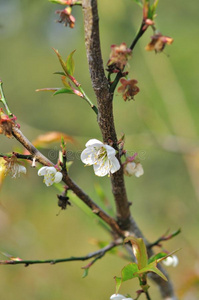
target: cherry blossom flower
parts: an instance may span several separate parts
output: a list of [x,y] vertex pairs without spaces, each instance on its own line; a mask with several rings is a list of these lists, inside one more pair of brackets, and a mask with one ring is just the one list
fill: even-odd
[[96,175],[102,177],[108,175],[110,175],[110,173],[114,173],[120,169],[120,164],[118,160],[115,156],[116,154],[116,150],[112,147],[103,143],[96,139],[91,139],[86,143],[86,147],[81,154],[81,161],[87,165],[93,165],[94,171]]
[[9,138],[12,137],[12,127],[14,126],[14,122],[12,117],[11,119],[8,115],[4,114],[3,110],[1,108],[0,111],[0,134],[4,134],[5,135]]
[[4,170],[5,175],[9,175],[13,178],[16,178],[20,176],[20,174],[26,174],[26,167],[17,162],[17,157],[14,155],[10,157],[4,157],[5,162],[3,167],[1,166]]
[[159,33],[155,34],[155,35],[151,37],[151,42],[144,48],[148,51],[152,51],[153,49],[156,53],[158,52],[162,52],[166,45],[167,44],[169,45],[173,43],[173,38],[166,36],[164,36],[160,33]]
[[127,162],[124,166],[124,174],[128,176],[136,175],[134,176],[139,177],[143,175],[144,173],[143,167],[142,167],[141,163],[137,163],[132,161]]
[[168,257],[162,261],[164,265],[169,266],[177,267],[175,266],[177,266],[179,261],[178,262],[178,257],[175,255],[173,255]]
[[108,71],[112,73],[120,71],[122,71],[126,65],[131,54],[132,53],[131,49],[127,48],[127,44],[123,43],[118,46],[116,45],[112,45],[111,47],[111,51],[109,59],[107,63],[108,69]]
[[134,300],[131,298],[127,298],[124,296],[120,294],[113,294],[110,298],[110,300]]
[[57,10],[56,13],[59,14],[60,18],[60,19],[56,21],[59,23],[64,23],[65,26],[69,25],[70,28],[74,28],[75,24],[75,17],[71,14],[72,10],[70,6],[66,7],[65,9],[61,10]]
[[38,176],[44,176],[44,184],[45,182],[46,186],[50,186],[54,183],[59,183],[62,179],[63,176],[61,172],[57,171],[55,167],[52,166],[50,167],[45,166],[45,167],[40,168],[38,172]]
[[139,92],[139,88],[135,85],[138,83],[137,80],[134,79],[128,80],[124,78],[122,78],[121,77],[120,82],[122,85],[118,88],[118,92],[123,94],[122,96],[124,100],[124,101],[134,99],[134,96]]

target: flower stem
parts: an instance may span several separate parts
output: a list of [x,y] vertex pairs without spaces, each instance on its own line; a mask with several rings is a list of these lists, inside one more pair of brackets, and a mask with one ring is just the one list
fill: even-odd
[[140,27],[140,28],[137,33],[130,47],[131,50],[133,50],[138,41],[144,33],[148,27],[149,26],[146,26],[145,22],[143,19]]
[[94,111],[98,116],[98,110],[96,106],[95,106],[86,94],[81,86],[81,85],[73,76],[69,75],[68,76],[68,77],[78,89],[81,93],[84,96],[80,96],[85,100],[86,100],[86,101]]
[[83,99],[87,100],[86,101],[91,107],[96,114],[97,116],[98,114],[98,109],[97,108],[91,101],[85,93],[81,86],[78,86],[79,91],[83,94]]
[[151,300],[151,298],[148,292],[148,291],[145,292],[146,298],[147,300]]
[[[128,47],[132,50],[133,50],[138,41],[144,33],[148,27],[145,23],[143,19],[140,27],[140,28],[137,33],[130,47]],[[110,93],[114,93],[114,91],[121,77],[123,77],[123,73],[122,72],[118,72],[116,76],[114,81],[113,82],[110,87]]]
[[3,83],[1,79],[0,80],[0,103],[1,101],[4,105],[6,109],[7,113],[9,117],[12,117],[13,115],[10,110],[6,101],[3,91]]

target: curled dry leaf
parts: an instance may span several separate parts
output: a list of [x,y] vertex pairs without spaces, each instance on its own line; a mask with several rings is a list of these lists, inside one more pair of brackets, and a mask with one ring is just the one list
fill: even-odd
[[56,142],[60,142],[62,138],[66,141],[64,142],[69,142],[73,144],[76,143],[74,139],[70,136],[64,133],[55,131],[51,131],[44,134],[40,135],[32,142],[35,147],[45,147],[52,143]]

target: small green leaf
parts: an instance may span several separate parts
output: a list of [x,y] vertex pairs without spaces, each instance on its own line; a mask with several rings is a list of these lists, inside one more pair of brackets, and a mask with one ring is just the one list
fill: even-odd
[[64,94],[65,93],[70,94],[74,94],[73,90],[70,88],[68,88],[64,87],[66,88],[61,88],[56,91],[53,95],[54,96],[60,94]]
[[137,275],[139,270],[137,264],[135,263],[130,263],[123,267],[123,268],[121,272],[121,277],[119,277],[115,276],[114,278],[116,282],[116,292],[117,294],[121,286],[122,282],[138,277],[138,275]]
[[44,88],[40,89],[37,89],[36,92],[44,91],[48,91],[47,92],[49,91],[52,92],[57,92],[55,91],[59,90],[59,88]]
[[152,262],[168,255],[166,254],[168,253],[162,252],[159,253],[150,257],[148,261],[148,264],[152,263]]
[[56,74],[65,76],[65,73],[60,71],[56,71],[58,72],[55,72],[52,74]]
[[157,261],[155,261],[149,264],[144,268],[139,270],[137,273],[138,274],[142,274],[150,272],[153,272],[160,276],[160,277],[166,281],[167,281],[167,279],[163,273],[156,267],[157,265]]
[[168,257],[171,256],[180,250],[182,250],[180,248],[178,249],[173,251],[162,257],[157,259],[157,263],[161,262],[162,261]]
[[68,75],[67,69],[66,65],[58,51],[59,50],[57,50],[53,48],[53,50],[54,50],[56,54],[63,69],[65,73],[65,75]]
[[73,55],[76,50],[75,50],[71,52],[68,56],[66,60],[66,64],[67,72],[69,75],[73,76],[75,67],[74,58],[73,60]]
[[122,277],[122,281],[126,281],[133,278],[138,277],[138,275],[134,273],[137,273],[139,271],[138,267],[136,263],[130,263],[123,268],[121,273]]
[[66,88],[67,88],[72,90],[70,83],[66,80],[68,78],[66,76],[62,76],[62,79],[61,77],[62,82]]
[[122,283],[122,279],[119,277],[115,276],[114,278],[116,283],[116,292],[115,293],[117,294],[120,288]]
[[85,268],[87,269],[84,269],[84,274],[83,272],[82,278],[84,278],[88,276],[89,268]]
[[176,236],[181,233],[181,228],[179,228],[179,229],[172,233],[171,236],[172,238]]
[[153,18],[154,16],[154,15],[156,11],[156,10],[159,0],[155,0],[153,4],[151,6],[151,11]]
[[133,0],[141,7],[143,7],[143,4],[141,0]]
[[152,266],[149,271],[152,272],[153,272],[160,276],[163,280],[168,281],[166,277],[156,266]]
[[66,1],[62,0],[49,0],[50,2],[58,4],[66,5]]
[[141,269],[147,266],[148,261],[148,257],[146,247],[144,242],[142,238],[128,237],[126,239],[125,237],[124,243],[128,242],[130,241],[132,245],[133,252],[137,260],[138,264],[138,268]]

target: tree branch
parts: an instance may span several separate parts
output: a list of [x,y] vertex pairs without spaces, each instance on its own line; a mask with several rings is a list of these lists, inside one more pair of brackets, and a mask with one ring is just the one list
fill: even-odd
[[[110,93],[108,81],[105,76],[100,46],[99,29],[99,21],[97,5],[97,0],[83,0],[82,3],[84,18],[85,41],[87,56],[92,84],[95,93],[97,98],[98,108],[98,123],[102,133],[103,141],[106,143],[112,142],[114,147],[118,152],[117,137],[115,129],[113,114],[113,108],[112,104],[113,98],[113,93]],[[142,237],[147,245],[149,244],[143,235],[130,213],[129,204],[127,197],[122,168],[111,176],[112,190],[116,205],[118,223],[122,229],[128,230],[131,233],[138,237]],[[159,287],[163,299],[175,300],[175,297],[172,284],[169,280],[166,282],[158,276],[151,274],[151,278],[156,282]],[[149,257],[153,255],[152,249],[148,249],[148,253]],[[131,45],[132,49],[135,45]],[[120,161],[119,155],[117,157]],[[164,274],[166,273],[163,269]]]
[[[63,172],[63,181],[78,197],[80,199],[97,215],[110,226],[112,230],[120,236],[124,236],[124,233],[120,228],[116,221],[100,208],[83,190],[70,178],[66,172]],[[51,161],[46,158],[39,150],[35,148],[29,140],[28,140],[17,126],[13,126],[12,129],[12,133],[15,138],[35,157],[36,161],[40,162],[42,165],[49,166],[54,165]]]
[[[114,147],[118,152],[117,137],[114,123],[113,112],[113,105],[112,107],[113,94],[109,92],[109,84],[104,72],[104,70],[102,58],[100,45],[99,30],[99,22],[97,4],[97,0],[83,0],[82,4],[83,8],[84,17],[85,39],[86,48],[87,56],[91,78],[93,88],[97,98],[98,108],[98,123],[102,133],[103,141],[106,143],[112,142]],[[118,224],[124,229],[128,227],[130,223],[130,214],[129,205],[127,197],[126,192],[123,175],[123,169],[121,168],[117,172],[111,175],[112,190],[116,204]],[[120,160],[119,155],[116,157]]]
[[[0,265],[7,265],[9,264],[14,265],[23,264],[26,266],[28,266],[32,264],[55,264],[64,262],[75,261],[83,261],[88,260],[94,257],[95,257],[98,259],[105,255],[106,253],[117,246],[121,245],[123,241],[119,240],[115,240],[108,245],[103,248],[91,253],[90,253],[85,256],[78,257],[74,257],[58,259],[38,260],[23,260],[19,258],[13,258],[9,260],[0,260]],[[93,261],[92,260],[91,265],[93,264]]]

